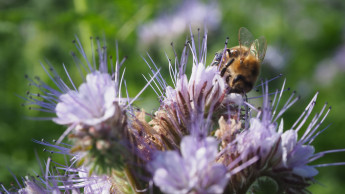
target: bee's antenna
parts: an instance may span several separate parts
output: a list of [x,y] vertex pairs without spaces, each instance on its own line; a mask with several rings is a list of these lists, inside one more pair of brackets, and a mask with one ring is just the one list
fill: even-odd
[[229,40],[229,37],[226,37],[225,45],[223,53],[223,57],[224,57],[225,51],[226,51]]
[[221,60],[219,64],[219,68],[218,66],[219,69],[223,60],[224,62],[225,56],[225,54],[226,52],[229,39],[229,37],[226,37],[225,46],[223,51]]

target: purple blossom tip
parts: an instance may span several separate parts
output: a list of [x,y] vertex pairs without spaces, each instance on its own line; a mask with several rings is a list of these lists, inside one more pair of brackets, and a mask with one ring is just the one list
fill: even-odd
[[200,141],[191,136],[186,136],[182,139],[181,146],[181,154],[176,151],[170,151],[157,153],[155,159],[147,166],[153,175],[153,181],[163,192],[170,193],[188,193],[193,191],[197,193],[222,193],[227,183],[229,176],[226,169],[223,165],[215,163],[215,159],[217,154],[218,141],[214,138],[208,137]]

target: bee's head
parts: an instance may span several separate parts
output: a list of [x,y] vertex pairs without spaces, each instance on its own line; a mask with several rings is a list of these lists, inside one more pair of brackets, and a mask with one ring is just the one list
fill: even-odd
[[230,79],[229,79],[230,93],[246,93],[250,91],[253,87],[253,86],[252,82],[248,81],[243,75],[237,75]]

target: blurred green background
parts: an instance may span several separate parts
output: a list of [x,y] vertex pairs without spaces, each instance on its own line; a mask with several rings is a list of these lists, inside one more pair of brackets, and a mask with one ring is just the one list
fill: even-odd
[[[287,85],[302,96],[302,100],[285,114],[284,119],[286,128],[292,124],[316,91],[321,91],[315,108],[319,111],[325,101],[332,105],[331,113],[322,127],[333,124],[313,142],[317,151],[340,148],[345,148],[345,83],[345,1],[341,0],[296,0],[274,1],[270,0],[258,1],[231,1],[227,0],[211,1],[179,1],[171,0],[165,1],[153,0],[139,1],[135,0],[117,1],[65,0],[0,0],[0,111],[0,181],[7,185],[14,181],[8,169],[20,177],[39,170],[35,155],[35,150],[44,158],[43,147],[32,142],[32,139],[44,139],[51,141],[57,138],[65,129],[49,121],[29,120],[25,117],[40,117],[48,115],[20,106],[24,101],[15,95],[25,96],[26,91],[32,90],[23,75],[38,76],[52,85],[39,63],[48,59],[60,73],[63,73],[62,62],[73,73],[75,69],[70,52],[76,50],[72,42],[77,34],[89,54],[90,36],[105,38],[110,51],[114,53],[116,39],[118,43],[121,57],[127,56],[126,67],[126,78],[130,96],[134,96],[146,84],[141,75],[149,72],[141,56],[146,56],[146,52],[150,53],[165,75],[168,75],[167,61],[164,52],[173,57],[170,47],[170,42],[174,42],[175,48],[180,52],[186,39],[189,22],[193,29],[202,28],[206,22],[209,33],[208,40],[208,62],[212,61],[215,52],[224,47],[225,37],[230,36],[230,45],[237,45],[237,30],[243,26],[247,28],[257,37],[264,35],[269,43],[265,60],[262,66],[261,78],[271,78],[282,72],[287,79]],[[317,177],[318,183],[309,188],[314,193],[340,193],[344,190],[345,166],[319,168],[320,173]],[[148,112],[158,107],[157,97],[152,90],[148,88],[135,105],[145,108]],[[331,154],[314,163],[345,162],[345,153]],[[278,79],[270,85],[273,89],[281,85],[283,79]],[[259,95],[253,91],[252,96]]]

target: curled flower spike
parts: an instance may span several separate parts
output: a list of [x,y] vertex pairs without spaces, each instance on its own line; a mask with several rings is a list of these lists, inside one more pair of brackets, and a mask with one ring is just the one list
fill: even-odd
[[[96,62],[94,53],[93,55],[93,64],[90,63],[78,39],[76,46],[86,63],[88,68],[88,72],[84,81],[77,89],[74,83],[71,81],[74,89],[70,89],[58,96],[57,103],[55,107],[56,117],[52,119],[56,123],[69,126],[62,136],[58,139],[57,144],[61,142],[65,136],[69,135],[68,138],[74,141],[74,146],[70,152],[83,152],[84,158],[80,161],[87,165],[93,166],[92,168],[108,172],[112,168],[121,169],[123,165],[124,153],[121,151],[126,149],[125,140],[128,133],[127,124],[128,123],[126,109],[129,99],[121,97],[121,88],[123,77],[120,81],[120,69],[124,61],[120,62],[117,60],[115,64],[115,71],[109,74],[108,66],[110,61],[111,69],[114,69],[112,61],[112,57],[107,57],[107,48],[100,45],[100,41],[97,41],[98,63],[98,69],[96,69]],[[74,55],[75,60],[78,65],[83,67],[84,63]]]
[[[130,154],[137,155],[137,152],[131,153],[133,138],[138,136],[137,131],[128,128],[131,123],[133,119],[134,112],[130,106],[138,97],[142,91],[135,97],[131,99],[129,97],[123,98],[121,95],[121,87],[125,81],[123,81],[124,72],[120,75],[120,70],[125,60],[113,62],[113,58],[108,56],[106,46],[101,46],[100,40],[97,40],[97,55],[92,53],[92,60],[89,60],[78,38],[75,44],[83,59],[80,59],[73,53],[74,60],[81,72],[87,72],[87,75],[80,74],[84,81],[78,88],[65,68],[66,74],[72,86],[71,89],[58,75],[52,67],[49,67],[53,73],[53,76],[47,72],[58,88],[58,90],[53,89],[42,82],[39,84],[33,81],[31,83],[39,88],[44,95],[40,95],[40,99],[28,98],[29,103],[41,106],[40,110],[48,110],[51,112],[56,113],[56,117],[51,119],[56,123],[69,126],[68,128],[55,143],[58,144],[67,136],[73,141],[73,147],[69,150],[75,154],[80,154],[78,165],[87,165],[91,170],[95,170],[99,173],[111,173],[112,169],[120,170],[124,168],[124,160],[129,158]],[[153,80],[157,74],[152,76]],[[91,45],[93,50],[93,42]]]
[[[161,104],[160,108],[155,114],[155,118],[150,123],[156,131],[164,137],[166,144],[172,145],[172,148],[177,148],[183,135],[191,134],[194,131],[190,131],[190,126],[196,118],[192,115],[199,115],[203,112],[205,118],[210,122],[213,115],[219,108],[221,108],[227,92],[224,79],[219,75],[219,71],[216,66],[206,66],[207,31],[205,30],[204,36],[200,44],[200,36],[198,40],[200,48],[197,50],[193,35],[191,35],[191,41],[187,42],[182,54],[181,60],[178,60],[175,51],[175,64],[171,65],[171,60],[169,60],[169,67],[170,73],[174,87],[168,86],[165,80],[160,76],[156,76],[156,82],[159,83],[156,88],[152,84],[151,87],[156,91],[164,91],[161,95]],[[193,57],[192,73],[189,79],[187,77],[185,71],[187,63],[187,57],[189,52],[187,46],[189,46]],[[203,131],[203,136],[206,136],[209,131]]]
[[[280,192],[297,193],[302,192],[306,192],[307,187],[313,182],[314,176],[318,174],[316,167],[319,165],[311,165],[310,163],[321,155],[315,153],[314,147],[310,143],[321,131],[317,132],[317,130],[329,113],[329,110],[323,115],[326,105],[323,108],[320,113],[316,114],[300,139],[298,139],[298,131],[303,127],[313,108],[316,100],[317,94],[314,97],[300,117],[296,122],[289,130],[283,131],[284,126],[282,118],[279,126],[275,121],[282,116],[287,109],[298,100],[298,96],[294,98],[294,92],[290,97],[281,110],[276,109],[279,104],[282,92],[276,92],[272,104],[269,103],[268,85],[266,81],[263,88],[264,93],[263,98],[263,105],[257,116],[250,119],[250,127],[239,134],[231,136],[232,140],[222,152],[218,161],[228,166],[235,160],[238,159],[244,162],[248,161],[252,156],[256,156],[260,159],[251,166],[236,175],[231,177],[231,192],[242,191],[247,191],[252,184],[264,177],[269,177],[276,183]],[[227,126],[233,130],[239,130],[233,124],[228,125],[222,121],[221,126]],[[332,152],[345,151],[343,150],[333,150]]]

